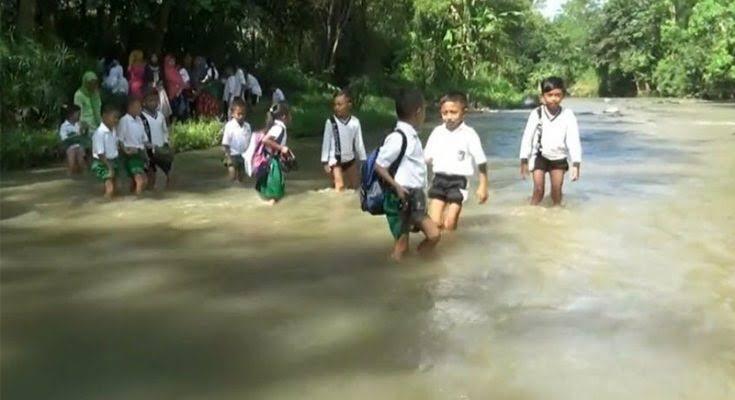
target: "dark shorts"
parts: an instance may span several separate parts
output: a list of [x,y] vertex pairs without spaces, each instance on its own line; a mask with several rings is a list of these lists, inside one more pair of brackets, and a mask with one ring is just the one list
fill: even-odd
[[339,166],[344,170],[348,169],[355,165],[356,158],[346,162],[339,162],[332,167]]
[[451,203],[462,204],[466,198],[467,192],[467,186],[468,182],[465,176],[441,174],[436,173],[428,193],[429,198],[443,201],[447,203]]
[[225,158],[224,164],[226,168],[232,167],[239,173],[244,173],[245,171],[244,159],[242,155],[237,154],[235,155],[230,155]]
[[147,170],[151,172],[156,172],[159,167],[167,176],[172,168],[172,157],[168,156],[164,157],[160,156],[156,153],[149,149],[147,150],[149,162]]
[[409,193],[406,203],[402,202],[398,196],[391,190],[385,191],[384,205],[384,209],[390,230],[394,238],[397,239],[403,235],[409,233],[413,228],[418,226],[426,217],[426,197],[422,189],[408,189]]
[[545,172],[549,172],[553,170],[560,170],[569,171],[569,165],[567,159],[555,160],[550,160],[540,155],[535,158],[533,170],[541,170]]

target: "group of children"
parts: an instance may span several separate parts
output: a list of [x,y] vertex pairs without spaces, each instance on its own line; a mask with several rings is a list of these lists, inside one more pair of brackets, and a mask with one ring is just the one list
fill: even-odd
[[[440,240],[442,230],[455,230],[469,191],[469,180],[477,171],[478,183],[475,193],[480,204],[486,203],[489,193],[486,155],[477,132],[465,122],[469,102],[462,92],[450,92],[440,99],[441,124],[432,130],[424,149],[418,133],[425,120],[426,101],[418,90],[403,90],[395,98],[397,123],[393,131],[386,136],[376,153],[374,169],[382,182],[383,191],[382,208],[395,241],[391,257],[399,261],[409,249],[409,233],[421,231],[425,237],[418,247],[419,252],[431,251]],[[119,120],[115,108],[105,108],[100,125],[92,139],[93,158],[92,169],[97,177],[105,182],[105,196],[113,196],[121,163],[132,182],[132,188],[137,194],[154,181],[157,166],[169,177],[173,160],[165,118],[157,111],[158,97],[152,93],[145,96],[143,103],[131,99],[126,116]],[[542,105],[530,113],[521,141],[520,160],[522,178],[532,173],[534,186],[531,204],[538,204],[543,200],[546,174],[550,174],[553,205],[561,204],[563,180],[571,159],[572,167],[571,177],[574,182],[580,177],[581,147],[576,117],[572,111],[560,105],[566,93],[563,80],[552,76],[541,83]],[[230,179],[241,182],[247,174],[255,177],[257,190],[266,202],[274,205],[285,193],[284,173],[295,168],[295,156],[287,145],[287,130],[292,116],[286,102],[276,102],[269,108],[265,130],[254,132],[246,121],[247,103],[236,97],[229,105],[230,120],[223,127],[222,144]],[[359,162],[367,159],[360,122],[352,113],[352,100],[349,92],[342,90],[333,97],[333,114],[325,121],[321,157],[324,170],[330,177],[335,191],[360,188]],[[59,133],[67,145],[70,165],[83,159],[79,144],[71,140],[79,111],[72,108]],[[425,193],[429,166],[434,174],[431,184]]]

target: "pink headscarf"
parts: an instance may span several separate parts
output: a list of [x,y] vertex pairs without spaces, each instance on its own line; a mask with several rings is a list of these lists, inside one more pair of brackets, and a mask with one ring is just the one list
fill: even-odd
[[185,86],[184,82],[176,66],[175,59],[171,54],[164,57],[164,74],[167,94],[170,99],[174,99],[180,95]]

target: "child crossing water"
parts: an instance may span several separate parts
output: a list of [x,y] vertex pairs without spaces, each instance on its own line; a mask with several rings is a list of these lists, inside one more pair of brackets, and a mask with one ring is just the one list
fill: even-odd
[[423,253],[433,249],[440,240],[440,231],[436,223],[426,215],[426,197],[424,192],[427,170],[422,145],[417,132],[425,120],[425,102],[422,94],[415,90],[402,90],[396,98],[396,112],[398,120],[395,130],[386,137],[378,153],[375,169],[377,173],[391,190],[385,191],[384,208],[390,230],[395,240],[394,247],[390,257],[399,262],[409,248],[409,233],[414,227],[422,231],[425,237],[417,249]]
[[245,121],[246,113],[246,103],[240,98],[234,100],[230,109],[231,120],[225,125],[221,144],[225,154],[229,177],[232,182],[243,182],[245,174],[245,166],[244,155],[248,148],[251,139],[252,133],[250,125]]
[[293,153],[287,146],[287,127],[291,120],[291,114],[289,106],[285,103],[277,103],[272,105],[268,112],[266,126],[267,131],[262,142],[265,149],[269,155],[269,161],[257,173],[256,189],[264,200],[270,205],[276,204],[285,194],[285,184],[283,167],[282,162],[288,162],[294,159]]
[[82,142],[87,138],[82,134],[79,121],[81,110],[79,106],[72,104],[65,107],[65,119],[59,129],[59,135],[65,150],[69,175],[81,173],[86,167],[85,152]]
[[441,98],[440,103],[440,112],[443,123],[433,130],[428,140],[425,151],[425,156],[428,163],[432,165],[434,176],[428,195],[430,199],[429,208],[429,215],[433,221],[446,230],[456,230],[463,203],[466,201],[468,193],[468,178],[474,174],[474,165],[478,168],[479,182],[476,194],[480,204],[485,203],[488,197],[488,185],[486,157],[477,132],[465,123],[464,119],[467,108],[467,98],[463,93],[451,92]]
[[142,104],[140,99],[132,97],[128,100],[127,113],[120,120],[117,128],[117,132],[122,150],[121,158],[125,170],[128,176],[131,180],[131,191],[137,195],[141,195],[147,184],[146,166],[148,158],[146,151],[146,147],[150,145],[141,116],[142,108]]
[[566,93],[565,85],[562,79],[557,77],[548,77],[541,82],[542,101],[543,105],[533,110],[530,114],[523,135],[520,151],[520,169],[521,177],[525,180],[530,171],[533,176],[534,187],[531,201],[531,205],[537,205],[543,200],[545,189],[545,175],[549,174],[551,182],[551,196],[554,207],[560,205],[562,200],[562,188],[565,174],[569,169],[569,158],[572,163],[571,181],[579,180],[582,154],[578,125],[574,113],[569,108],[562,108],[561,104]]
[[166,176],[166,188],[170,187],[172,181],[171,176],[174,154],[169,141],[169,133],[166,118],[158,109],[159,103],[159,94],[155,89],[151,89],[146,95],[144,101],[141,120],[143,124],[150,145],[148,149],[148,184],[150,188],[155,188],[157,170],[161,169]]
[[329,175],[335,190],[342,191],[346,188],[355,190],[359,185],[359,166],[357,161],[365,161],[366,155],[360,121],[352,115],[352,99],[349,91],[343,90],[335,94],[333,98],[333,109],[334,113],[325,123],[322,146],[321,159],[325,172]]
[[95,132],[92,139],[92,148],[93,160],[91,168],[97,178],[104,183],[104,195],[107,199],[111,199],[115,194],[120,167],[118,157],[118,140],[115,128],[119,121],[119,112],[114,105],[108,104],[103,110],[101,123]]

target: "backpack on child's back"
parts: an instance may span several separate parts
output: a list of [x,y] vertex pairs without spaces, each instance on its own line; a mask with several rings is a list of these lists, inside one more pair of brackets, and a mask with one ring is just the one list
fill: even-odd
[[[391,190],[384,187],[384,183],[377,173],[375,165],[382,144],[369,154],[361,169],[360,199],[362,211],[367,212],[373,215],[381,215],[385,214],[383,203],[384,203],[384,194],[385,190]],[[404,157],[407,145],[407,136],[400,130],[396,130],[402,137],[402,143],[400,152],[396,160],[389,166],[388,170],[391,176],[395,175],[402,159]]]

